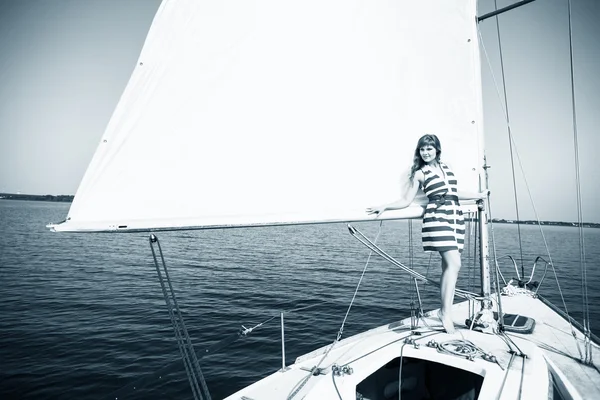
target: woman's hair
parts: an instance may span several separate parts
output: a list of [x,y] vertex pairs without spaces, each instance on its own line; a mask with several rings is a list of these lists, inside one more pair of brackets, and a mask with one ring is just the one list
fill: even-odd
[[410,181],[413,182],[415,173],[425,165],[425,163],[422,158],[420,154],[420,148],[430,145],[436,149],[436,161],[439,163],[442,151],[440,142],[436,135],[430,134],[426,134],[419,139],[414,155],[413,162],[410,173]]

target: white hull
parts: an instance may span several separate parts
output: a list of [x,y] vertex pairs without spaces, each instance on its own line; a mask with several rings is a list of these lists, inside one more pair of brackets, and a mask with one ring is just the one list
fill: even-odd
[[[504,313],[519,314],[535,319],[535,330],[530,334],[508,333],[508,338],[515,342],[509,345],[504,337],[468,330],[464,324],[469,315],[469,301],[454,305],[454,315],[457,334],[450,335],[439,330],[439,320],[428,318],[419,321],[419,329],[410,331],[410,318],[356,335],[340,341],[327,354],[328,346],[300,357],[284,371],[279,371],[230,396],[225,400],[244,399],[248,400],[287,399],[295,392],[294,399],[356,399],[359,391],[367,399],[398,398],[383,395],[398,389],[398,368],[390,367],[389,373],[380,369],[399,357],[431,361],[481,376],[483,380],[478,389],[480,399],[549,399],[557,390],[561,397],[569,399],[600,398],[600,375],[597,368],[580,363],[580,354],[569,323],[541,301],[525,293],[520,293],[510,297],[502,296],[502,304]],[[468,340],[498,360],[497,364],[477,356],[473,360],[445,353],[427,345],[433,340],[438,344],[459,339]],[[456,387],[462,382],[437,380],[433,386],[418,377],[420,372],[404,384],[411,389],[402,392],[402,399],[422,398],[424,390],[443,390],[440,386]],[[350,367],[352,372],[332,376],[333,365]],[[510,352],[511,347],[520,349],[527,357],[513,356]],[[309,370],[318,365],[322,370],[322,374],[312,376]],[[576,330],[581,349],[583,334]],[[378,370],[378,378],[366,379]],[[598,358],[594,355],[594,365],[598,367]],[[406,341],[414,338],[416,345]],[[436,315],[434,310],[426,315]]]

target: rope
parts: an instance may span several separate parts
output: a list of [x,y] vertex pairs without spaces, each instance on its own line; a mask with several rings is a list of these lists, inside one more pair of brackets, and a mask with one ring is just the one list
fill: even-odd
[[589,304],[587,285],[587,275],[584,232],[582,224],[583,222],[580,169],[577,121],[574,76],[573,49],[572,24],[572,7],[571,0],[568,0],[569,41],[570,59],[570,70],[572,110],[575,163],[576,188],[577,200],[577,207],[579,238],[579,244],[580,258],[582,270],[581,278],[582,284],[582,296],[583,322],[585,342],[585,362],[592,362],[592,349],[590,335],[591,330],[590,327]]
[[402,377],[403,357],[403,353],[404,347],[408,343],[404,342],[401,347],[400,354],[399,363],[398,384],[398,400],[401,400],[402,396],[401,394],[402,392],[401,388],[402,384]]
[[439,343],[434,340],[430,340],[427,344],[428,347],[436,348],[438,352],[464,358],[468,360],[474,360],[475,357],[480,357],[484,360],[498,365],[501,369],[505,370],[492,353],[487,353],[482,349],[469,340],[462,338],[464,339],[457,339],[444,341]]
[[503,392],[508,375],[512,365],[513,361],[515,357],[515,353],[512,353],[507,366],[502,382],[500,389],[499,394],[497,397],[498,400],[500,398],[500,394]]
[[525,357],[521,357],[522,359],[522,363],[520,379],[519,389],[517,398],[520,399],[522,398],[522,393],[524,380],[525,374],[525,365],[526,359]]
[[[252,331],[270,322],[274,319],[280,316],[280,313],[287,314],[307,309],[318,306],[318,303],[313,305],[303,306],[279,312],[275,315],[270,317],[250,328],[247,328],[242,325],[239,331],[233,334],[228,335],[218,342],[203,350],[197,350],[194,345],[194,350],[197,354],[199,360],[218,351],[238,340],[238,339],[247,337]],[[108,398],[117,398],[128,397],[133,393],[153,382],[160,377],[168,374],[179,369],[181,360],[180,358],[162,367],[159,370],[135,380],[111,393]]]
[[[370,355],[396,343],[407,339],[414,335],[413,332],[407,332],[406,336],[403,336],[393,340],[385,343],[374,349],[355,358],[348,362],[344,365],[349,365],[358,361]],[[436,335],[442,333],[441,331],[431,331],[433,332],[419,336],[419,340],[423,339],[430,336]]]
[[461,339],[457,339],[455,340],[451,340],[440,343],[437,344],[437,348],[440,352],[471,359],[479,355],[487,354],[483,350],[470,341]]
[[512,280],[508,282],[507,286],[503,287],[501,290],[501,294],[504,295],[508,296],[523,295],[527,295],[533,297],[534,297],[534,295],[529,289],[525,288],[520,288],[513,285],[512,284]]
[[340,400],[343,400],[341,395],[338,389],[335,379],[335,374],[332,373],[331,375],[332,377],[332,381],[336,392]]
[[527,356],[526,355],[514,341],[509,337],[507,333],[503,332],[504,333],[497,335],[500,337],[505,341],[511,350],[513,352],[512,347],[516,348],[516,353],[521,357],[526,358]]
[[252,332],[255,329],[261,327],[274,319],[278,317],[282,314],[288,314],[302,310],[308,309],[317,306],[316,303],[315,305],[311,305],[299,307],[293,309],[281,311],[250,328],[247,328],[243,325],[241,326],[243,330],[242,330],[241,334],[245,336]]

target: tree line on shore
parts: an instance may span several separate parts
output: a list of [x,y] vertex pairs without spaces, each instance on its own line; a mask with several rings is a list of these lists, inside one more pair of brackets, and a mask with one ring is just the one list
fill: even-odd
[[43,195],[19,194],[4,193],[0,193],[0,199],[20,200],[39,201],[44,201],[67,202],[72,202],[74,197],[73,195],[49,195],[51,194]]

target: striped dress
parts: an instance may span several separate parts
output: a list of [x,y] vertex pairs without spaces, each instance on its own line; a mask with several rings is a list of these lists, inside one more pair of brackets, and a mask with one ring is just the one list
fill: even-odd
[[461,253],[464,245],[464,235],[465,231],[463,215],[460,206],[457,193],[457,181],[454,174],[447,165],[439,163],[446,176],[440,176],[426,164],[422,169],[424,176],[423,190],[429,200],[423,217],[422,234],[423,247],[425,251],[434,251],[441,252],[451,250],[457,250]]

